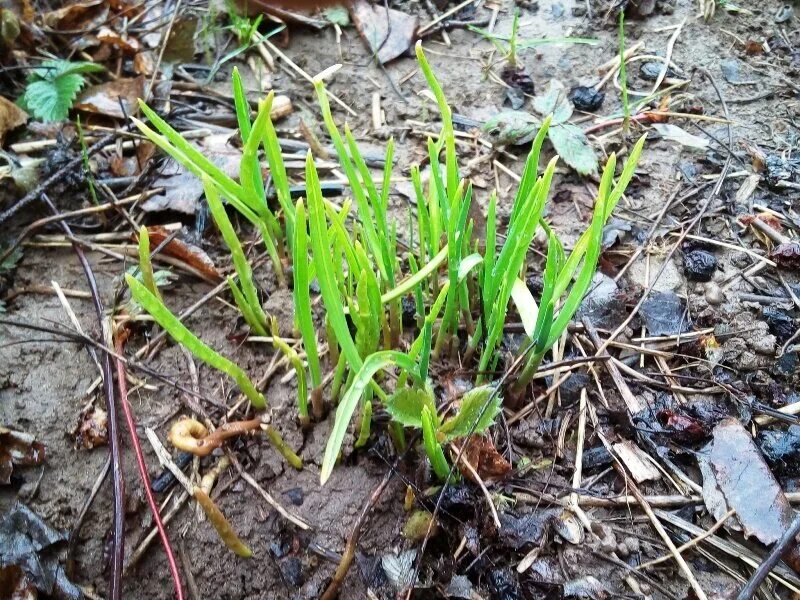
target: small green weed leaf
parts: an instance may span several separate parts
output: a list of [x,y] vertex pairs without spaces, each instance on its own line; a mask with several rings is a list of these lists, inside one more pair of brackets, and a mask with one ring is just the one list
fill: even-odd
[[552,113],[552,126],[566,122],[571,116],[573,112],[573,107],[567,96],[566,90],[560,81],[554,79],[549,82],[547,90],[544,95],[537,96],[534,101],[534,108],[540,115],[545,116]]
[[448,440],[468,435],[472,432],[477,433],[482,433],[491,426],[495,418],[501,409],[502,399],[495,393],[495,389],[491,386],[486,385],[474,388],[465,394],[461,401],[461,405],[456,415],[448,420],[441,426],[440,431],[446,435]]
[[510,110],[498,113],[484,123],[482,130],[489,136],[492,143],[497,146],[526,144],[534,139],[541,125],[541,119],[527,112]]
[[386,405],[386,409],[393,419],[406,427],[422,428],[422,424],[421,420],[423,407],[428,407],[432,415],[436,415],[436,406],[430,389],[410,388],[405,388],[396,392],[390,396]]
[[598,172],[598,159],[587,137],[578,126],[567,123],[551,126],[549,133],[549,138],[559,156],[569,165],[579,173],[585,175]]
[[26,108],[37,118],[46,122],[63,120],[67,118],[70,109],[78,93],[86,82],[82,74],[104,70],[102,66],[89,62],[79,62],[75,63],[63,60],[47,60],[29,74],[28,81],[22,101]]

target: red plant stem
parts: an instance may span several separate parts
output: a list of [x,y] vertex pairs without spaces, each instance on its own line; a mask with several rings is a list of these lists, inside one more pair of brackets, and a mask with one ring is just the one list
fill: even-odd
[[[121,600],[122,567],[124,555],[124,481],[121,460],[121,447],[119,439],[118,423],[113,380],[113,373],[109,353],[105,352],[99,361],[93,348],[89,348],[89,352],[101,365],[103,376],[103,386],[108,416],[108,438],[111,460],[113,484],[113,526],[111,568],[109,591],[109,600]],[[73,247],[86,277],[101,332],[105,327],[105,312],[93,270],[81,246],[73,241]],[[59,216],[59,211],[46,194],[41,191],[40,196],[55,216]],[[58,223],[66,235],[72,236],[71,228],[64,220]]]
[[[159,513],[159,509],[152,492],[150,478],[136,430],[136,426],[132,410],[128,402],[128,396],[125,366],[122,360],[115,358],[120,403],[122,407],[130,434],[138,468],[142,481],[149,506],[153,516],[168,562],[171,575],[174,583],[177,600],[184,600],[182,584],[176,560],[165,528]],[[115,348],[118,355],[122,355],[124,348],[124,342],[122,336],[117,336],[115,343]]]

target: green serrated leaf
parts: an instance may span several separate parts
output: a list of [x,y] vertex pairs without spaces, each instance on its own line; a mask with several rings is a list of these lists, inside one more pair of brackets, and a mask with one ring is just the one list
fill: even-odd
[[422,428],[422,409],[427,406],[432,415],[436,415],[436,406],[430,389],[410,388],[405,388],[396,392],[390,396],[385,408],[394,420],[406,427]]
[[535,98],[534,103],[534,109],[543,116],[553,113],[552,124],[554,125],[566,122],[571,116],[573,112],[573,107],[567,96],[566,89],[560,81],[552,79],[549,83],[546,93]]
[[24,96],[24,101],[26,105],[36,118],[46,122],[66,119],[73,102],[78,92],[84,84],[84,80],[81,75],[73,73],[63,75],[51,80],[41,80],[32,82],[27,85]]
[[497,394],[492,393],[496,390],[491,386],[486,385],[474,388],[465,394],[461,401],[461,405],[456,415],[448,420],[440,427],[440,431],[446,435],[448,440],[468,435],[472,432],[481,433],[490,427],[501,408],[502,400]]
[[566,122],[556,126],[552,126],[549,131],[549,138],[559,156],[570,166],[582,175],[596,173],[598,168],[598,159],[587,137],[578,126]]

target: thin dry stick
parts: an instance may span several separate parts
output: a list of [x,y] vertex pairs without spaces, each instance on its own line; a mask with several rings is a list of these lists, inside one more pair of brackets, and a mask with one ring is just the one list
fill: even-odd
[[[664,542],[682,572],[689,582],[696,595],[699,600],[708,600],[708,598],[697,580],[688,564],[678,551],[669,535],[652,509],[644,496],[639,490],[635,483],[629,478],[627,473],[618,460],[614,460],[614,467],[620,475],[625,480],[625,484],[631,491],[641,507]],[[603,438],[604,443],[610,452],[612,451],[609,443]]]
[[[576,490],[580,488],[582,477],[582,466],[587,416],[587,406],[588,394],[585,386],[581,391],[579,406],[578,425],[576,446],[575,467],[572,482],[572,487]],[[594,534],[587,514],[581,508],[578,501],[578,496],[577,492],[572,492],[569,497],[569,502],[571,509],[576,515],[582,523],[587,532]]]
[[[725,524],[726,521],[736,513],[735,509],[731,509],[707,531],[699,535],[677,548],[677,552],[680,554],[700,543],[703,540],[712,535]],[[640,565],[636,569],[642,569],[654,566],[672,559],[672,555],[668,554]]]

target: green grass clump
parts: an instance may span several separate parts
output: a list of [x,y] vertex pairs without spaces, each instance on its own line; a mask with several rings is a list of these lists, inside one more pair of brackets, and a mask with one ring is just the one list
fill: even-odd
[[[293,204],[276,134],[269,113],[271,96],[261,104],[253,122],[238,73],[234,73],[234,97],[243,145],[242,165],[238,182],[222,173],[152,111],[142,107],[156,131],[137,121],[146,136],[203,180],[212,215],[230,252],[238,281],[229,278],[231,292],[251,331],[262,334],[271,329],[274,346],[288,358],[298,377],[298,416],[304,425],[324,417],[324,399],[337,407],[322,461],[321,482],[330,477],[352,422],[360,414],[356,447],[368,443],[375,401],[392,416],[389,432],[399,449],[405,445],[405,429],[420,429],[423,449],[439,479],[448,477],[447,443],[490,427],[501,408],[501,390],[489,383],[500,367],[500,346],[509,312],[518,312],[528,337],[520,375],[502,391],[515,396],[525,391],[546,354],[564,333],[589,288],[599,260],[603,228],[630,181],[643,146],[644,137],[632,149],[618,180],[614,182],[616,159],[612,154],[603,171],[592,221],[569,253],[543,218],[558,157],[551,159],[540,174],[540,154],[552,119],[546,117],[536,133],[513,202],[504,241],[498,246],[497,194],[490,197],[483,243],[473,234],[474,224],[469,216],[473,195],[471,185],[460,173],[451,109],[419,43],[416,56],[441,115],[441,132],[427,143],[430,176],[425,182],[418,166],[411,169],[417,215],[410,216],[404,254],[399,251],[398,224],[388,216],[394,149],[392,140],[387,145],[383,173],[373,176],[348,125],[340,130],[330,109],[321,77],[313,81],[323,120],[352,195],[339,205],[325,198],[311,151],[305,161],[305,197]],[[285,263],[292,262],[294,320],[303,348],[289,346],[261,307],[252,271],[224,207],[226,202],[257,228],[280,280]],[[180,342],[193,345],[209,363],[235,378],[247,377],[237,367],[205,346],[173,317],[145,286],[135,281],[130,285],[135,299]],[[476,372],[476,387],[463,396],[452,415],[439,413],[429,375],[433,362],[439,368],[463,368]],[[532,242],[541,227],[548,239],[541,297],[536,301],[524,282]],[[278,200],[275,211],[267,204],[260,155],[263,150]],[[403,328],[401,300],[412,298],[416,313],[415,326]],[[318,286],[324,320],[318,333],[314,318],[313,281]],[[322,398],[325,367],[332,379],[326,397]]]

